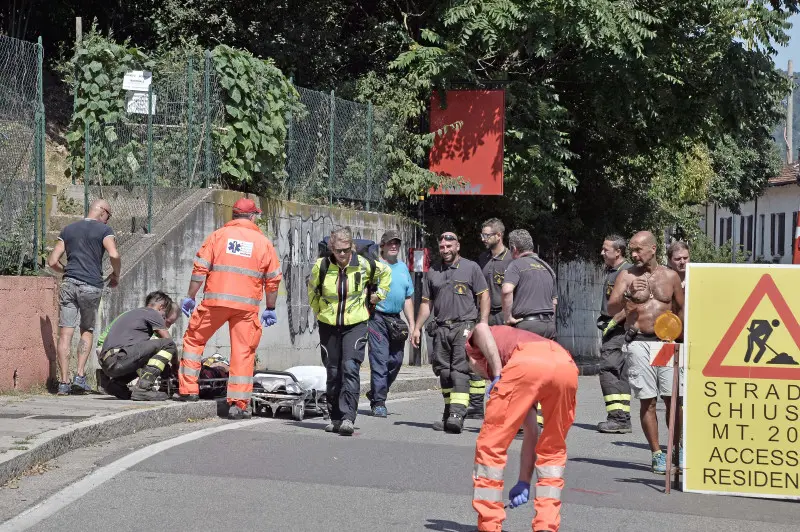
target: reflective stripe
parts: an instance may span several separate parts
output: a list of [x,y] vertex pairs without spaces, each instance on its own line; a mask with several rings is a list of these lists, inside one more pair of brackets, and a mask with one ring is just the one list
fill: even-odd
[[607,411],[621,410],[625,412],[630,412],[630,405],[626,405],[619,403],[611,403],[606,406]]
[[205,275],[191,275],[191,281],[201,282],[205,281],[206,277]]
[[266,275],[262,272],[241,267],[225,265],[220,265],[216,264],[211,267],[211,271],[219,271],[240,274],[260,279],[264,279]]
[[502,490],[495,489],[489,488],[474,488],[473,500],[477,500],[495,502],[503,502],[503,494]]
[[537,414],[537,423],[543,425],[543,416],[541,414]]
[[481,464],[475,464],[474,468],[473,477],[476,478],[480,477],[489,479],[494,480],[503,480],[504,469],[485,465]]
[[279,269],[272,272],[269,272],[265,274],[265,278],[268,279],[273,278],[280,274],[281,272],[281,270]]
[[535,498],[548,498],[560,500],[561,496],[561,489],[556,487],[550,486],[541,486],[537,485],[535,491]]
[[189,368],[185,366],[181,366],[179,369],[179,373],[189,376],[198,377],[200,374],[200,369],[197,369]]
[[245,385],[253,383],[253,378],[244,376],[230,376],[228,380],[228,384],[243,384]]
[[189,361],[192,361],[201,362],[202,358],[201,359],[202,355],[188,352],[184,352],[182,355],[182,359]]
[[230,301],[244,303],[253,305],[258,306],[260,302],[260,299],[249,298],[230,294],[214,293],[206,292],[204,295],[204,299],[214,299]]
[[452,388],[442,388],[441,391],[444,395],[446,393],[448,394],[452,392]]
[[173,354],[169,352],[164,350],[161,350],[155,354],[153,358],[157,358],[163,360],[168,363],[172,361],[173,355]]
[[564,473],[565,467],[556,465],[548,465],[544,466],[536,466],[536,472],[538,478],[562,478]]
[[468,406],[469,404],[469,394],[460,392],[450,392],[450,403],[452,404]]
[[228,389],[227,396],[228,399],[241,400],[248,400],[252,397],[250,392],[241,392],[229,390]]
[[478,387],[470,387],[468,392],[472,395],[477,394],[485,394],[486,388],[485,384],[484,386]]
[[160,371],[164,371],[166,365],[164,361],[163,360],[159,358],[153,357],[147,362],[147,366],[154,367],[160,370]]
[[203,266],[207,268],[211,268],[211,263],[208,261],[199,256],[195,256],[195,262],[196,262]]
[[617,401],[630,401],[631,397],[629,394],[612,394],[604,396],[604,401],[608,402]]

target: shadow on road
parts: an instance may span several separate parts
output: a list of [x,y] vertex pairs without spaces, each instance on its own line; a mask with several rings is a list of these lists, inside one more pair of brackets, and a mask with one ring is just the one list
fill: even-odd
[[576,427],[579,428],[593,432],[597,432],[597,426],[595,425],[583,423],[573,423],[572,427]]
[[393,425],[402,425],[415,427],[420,428],[432,429],[432,423],[425,423],[406,421],[397,421],[393,423],[395,424]]
[[612,445],[623,447],[631,447],[640,449],[649,450],[650,449],[649,444],[645,443],[632,442],[626,441],[615,441],[610,443],[614,444]]
[[466,525],[451,521],[435,519],[429,519],[425,526],[426,529],[442,532],[471,532],[475,530],[475,525]]
[[663,476],[648,479],[642,478],[616,478],[614,481],[622,483],[639,484],[650,487],[655,491],[662,493],[665,491],[665,481]]
[[615,469],[630,469],[640,471],[650,471],[650,467],[643,464],[633,463],[615,460],[611,460],[577,457],[579,458],[569,458],[569,461],[574,462],[586,463],[603,466]]

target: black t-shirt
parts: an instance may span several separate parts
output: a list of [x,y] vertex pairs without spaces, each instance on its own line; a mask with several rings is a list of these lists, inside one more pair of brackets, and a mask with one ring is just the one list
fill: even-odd
[[553,300],[557,298],[557,289],[554,272],[548,264],[537,256],[533,255],[526,255],[513,260],[506,270],[504,282],[514,285],[514,294],[512,310],[512,315],[517,318],[538,314],[554,314]]
[[152,308],[144,307],[125,312],[114,321],[103,343],[103,352],[111,349],[129,347],[150,340],[156,330],[165,329],[166,325],[164,319],[159,312]]
[[601,314],[604,316],[608,316],[608,301],[613,290],[617,278],[622,271],[631,268],[633,264],[624,261],[615,268],[611,267],[606,267],[606,280],[605,280],[603,297],[601,303]]
[[512,253],[508,248],[504,248],[504,250],[496,256],[492,256],[491,252],[487,250],[478,257],[478,264],[481,268],[488,284],[491,300],[491,307],[494,312],[502,308],[502,286],[506,270],[512,261],[513,257]]
[[488,289],[486,282],[480,267],[474,262],[464,258],[460,258],[450,265],[442,263],[430,268],[426,275],[426,279],[423,284],[422,298],[432,302],[437,322],[452,321],[477,321],[480,312],[476,304],[475,297]]
[[64,276],[78,280],[99,288],[103,288],[102,263],[105,250],[103,240],[107,237],[113,237],[114,233],[111,227],[99,221],[91,219],[85,219],[68,225],[61,232],[58,238],[64,242],[67,259]]

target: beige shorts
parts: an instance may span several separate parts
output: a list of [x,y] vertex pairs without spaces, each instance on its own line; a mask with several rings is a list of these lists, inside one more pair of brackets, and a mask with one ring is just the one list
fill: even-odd
[[[654,355],[658,353],[664,342],[648,341],[634,341],[623,346],[623,351],[627,357],[628,369],[628,379],[633,397],[639,399],[647,399],[660,397],[668,397],[672,395],[674,367],[655,367],[650,365],[651,353]],[[683,396],[684,370],[680,368],[679,396]]]

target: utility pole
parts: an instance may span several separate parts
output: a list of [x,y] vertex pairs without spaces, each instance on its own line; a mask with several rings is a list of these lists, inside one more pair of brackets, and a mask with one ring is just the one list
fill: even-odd
[[787,156],[787,163],[792,164],[794,156],[793,141],[793,87],[794,83],[793,78],[793,63],[791,59],[788,62],[788,75],[790,82],[790,90],[788,98],[786,130]]

